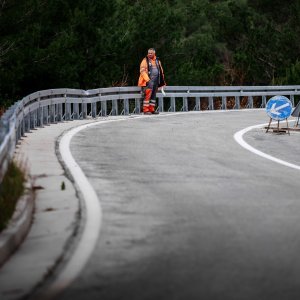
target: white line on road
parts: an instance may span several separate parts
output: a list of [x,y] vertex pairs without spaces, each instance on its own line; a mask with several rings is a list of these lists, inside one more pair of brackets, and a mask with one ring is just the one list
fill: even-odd
[[[44,296],[45,299],[52,299],[70,285],[77,277],[83,269],[91,255],[96,245],[101,228],[102,214],[101,204],[95,191],[82,170],[75,160],[70,150],[70,143],[72,138],[80,131],[96,125],[128,120],[128,117],[108,120],[104,119],[91,123],[85,124],[72,129],[65,134],[63,136],[59,144],[59,149],[62,159],[73,178],[79,190],[81,191],[86,211],[86,220],[80,240],[75,250],[61,272],[47,290]],[[132,118],[141,118],[147,116],[138,116]]]
[[263,152],[251,146],[243,139],[243,135],[248,132],[254,129],[260,128],[268,125],[268,123],[264,124],[262,124],[251,126],[239,131],[234,134],[234,138],[238,144],[239,144],[244,148],[252,152],[253,153],[262,157],[270,160],[279,164],[295,169],[300,170],[300,166],[295,164],[290,163],[286,161],[282,160],[270,155]]
[[96,122],[83,125],[75,128],[67,132],[62,138],[59,145],[59,150],[68,170],[69,170],[72,175],[74,180],[81,192],[84,200],[86,211],[86,222],[78,245],[72,256],[62,271],[47,291],[47,298],[52,298],[68,286],[74,280],[84,267],[95,247],[100,232],[102,217],[102,211],[100,202],[94,189],[79,166],[74,159],[70,150],[70,143],[72,138],[80,131],[88,127],[97,125],[100,122]]

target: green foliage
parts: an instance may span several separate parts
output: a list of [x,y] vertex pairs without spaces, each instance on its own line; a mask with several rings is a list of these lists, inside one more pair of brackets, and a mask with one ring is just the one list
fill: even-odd
[[43,89],[64,87],[88,89],[101,87],[137,84],[140,62],[149,47],[155,47],[162,61],[168,85],[242,85],[273,84],[280,82],[287,84],[298,83],[298,71],[300,47],[300,3],[296,0],[281,1],[233,0],[154,0],[150,2],[145,0],[55,0],[51,1],[39,0],[6,0],[0,7],[0,106],[6,106],[32,92]]
[[300,62],[298,59],[296,62],[286,69],[286,72],[285,77],[281,78],[279,78],[279,83],[282,84],[299,84],[300,80]]
[[24,186],[25,176],[22,170],[13,162],[10,165],[2,182],[0,185],[0,232],[5,228],[15,209],[16,202],[23,193],[24,191]]

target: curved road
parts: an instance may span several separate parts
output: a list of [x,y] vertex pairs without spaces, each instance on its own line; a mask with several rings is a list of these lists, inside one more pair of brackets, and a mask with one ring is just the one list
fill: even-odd
[[[220,299],[241,300],[246,299],[253,300],[300,299],[300,198],[299,171],[280,165],[249,152],[236,143],[233,137],[236,132],[248,126],[269,122],[265,111],[229,111],[210,113],[194,113],[151,116],[144,118],[134,118],[116,122],[105,122],[80,132],[72,139],[71,150],[74,157],[85,173],[100,199],[103,212],[100,236],[95,250],[84,270],[68,289],[56,299],[146,300],[155,299],[205,300]],[[300,166],[300,134],[293,132],[289,135],[265,134],[264,129],[255,129],[245,135],[245,141],[260,150]]]

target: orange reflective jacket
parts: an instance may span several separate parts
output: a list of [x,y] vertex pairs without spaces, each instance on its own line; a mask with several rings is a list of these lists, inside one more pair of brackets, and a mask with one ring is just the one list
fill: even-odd
[[162,86],[166,85],[164,78],[164,75],[163,68],[162,68],[160,60],[155,56],[152,60],[146,57],[143,59],[140,65],[140,74],[138,82],[138,86],[144,87],[150,79],[149,74],[150,76],[150,71],[148,65],[148,59],[152,64],[153,65],[158,65],[159,69],[160,80],[159,81],[159,87]]

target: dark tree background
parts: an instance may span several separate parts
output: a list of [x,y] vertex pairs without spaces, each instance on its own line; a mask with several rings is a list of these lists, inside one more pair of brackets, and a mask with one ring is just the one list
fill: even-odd
[[75,88],[88,89],[111,86],[136,85],[139,73],[139,63],[149,47],[155,47],[164,67],[168,85],[257,85],[300,84],[300,0],[294,0],[213,0],[110,0],[0,0],[0,106],[7,106],[32,92],[53,88]]

